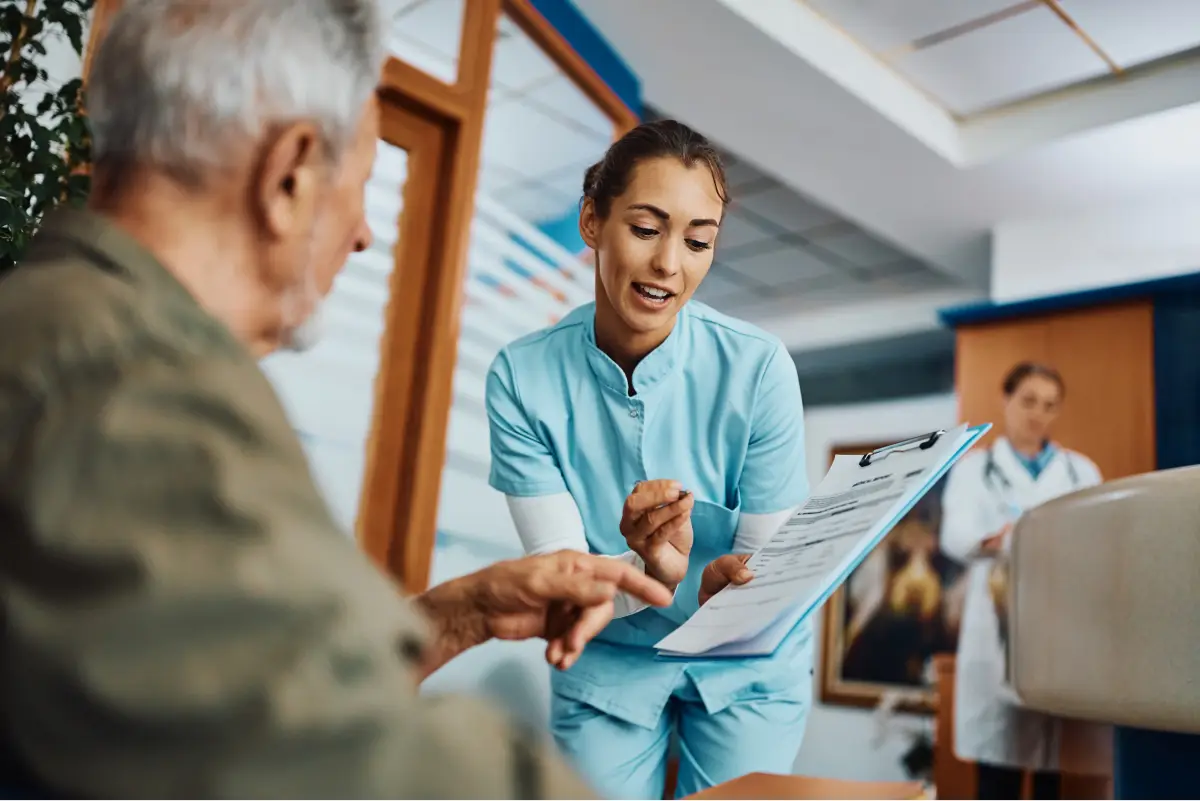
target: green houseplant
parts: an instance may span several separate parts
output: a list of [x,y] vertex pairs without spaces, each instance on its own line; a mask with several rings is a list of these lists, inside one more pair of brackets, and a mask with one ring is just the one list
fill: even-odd
[[62,202],[81,203],[89,191],[90,136],[83,108],[83,82],[77,77],[56,86],[48,72],[48,50],[56,45],[55,39],[64,39],[82,59],[86,23],[95,0],[0,0],[0,273],[15,265],[46,211]]

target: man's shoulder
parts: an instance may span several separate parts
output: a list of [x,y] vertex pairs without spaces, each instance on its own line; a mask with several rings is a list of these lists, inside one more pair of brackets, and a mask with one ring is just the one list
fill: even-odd
[[41,256],[23,264],[0,279],[0,375],[11,388],[48,391],[56,384],[113,377],[149,357],[179,364],[235,355],[227,348],[214,347],[220,338],[188,335],[193,326],[186,315],[159,304],[118,272],[98,266],[82,256],[66,252]]
[[137,319],[136,291],[116,275],[97,267],[78,257],[64,255],[26,262],[0,280],[0,329],[3,333],[3,354],[7,357],[14,355],[12,348],[18,345],[20,355],[38,354],[51,359],[60,351],[55,345],[98,348],[116,347],[131,335]]

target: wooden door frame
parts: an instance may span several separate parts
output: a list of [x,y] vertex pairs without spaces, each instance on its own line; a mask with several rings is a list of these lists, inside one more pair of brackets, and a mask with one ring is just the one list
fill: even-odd
[[[457,79],[449,84],[393,57],[383,67],[379,89],[385,108],[383,137],[400,141],[402,127],[423,119],[405,189],[405,211],[395,253],[392,296],[387,312],[359,516],[356,528],[362,548],[410,592],[421,592],[428,584],[436,537],[437,517],[459,335],[461,309],[496,30],[501,13],[507,14],[613,122],[615,139],[640,122],[638,118],[528,0],[465,0]],[[85,80],[97,45],[121,0],[97,0],[84,62]]]
[[[638,117],[579,56],[528,0],[466,0],[458,79],[452,86],[392,57],[385,66],[380,91],[401,103],[411,103],[440,118],[451,144],[443,174],[445,192],[433,214],[444,221],[445,231],[425,276],[421,277],[422,292],[410,289],[394,294],[388,317],[397,327],[389,330],[387,354],[379,375],[380,388],[389,387],[398,407],[377,402],[372,429],[379,435],[381,456],[367,475],[360,538],[366,551],[410,592],[420,592],[428,586],[436,540],[437,521],[460,326],[461,306],[489,86],[496,27],[501,13],[507,14],[613,121],[615,139],[638,123]],[[386,412],[389,426],[379,421]]]

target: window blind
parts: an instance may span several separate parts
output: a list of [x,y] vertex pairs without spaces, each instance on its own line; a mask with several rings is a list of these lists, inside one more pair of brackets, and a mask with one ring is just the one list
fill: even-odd
[[322,338],[314,348],[304,353],[281,352],[265,359],[263,365],[305,447],[314,475],[337,521],[348,535],[353,535],[361,495],[369,435],[374,413],[375,387],[394,264],[393,250],[397,241],[403,190],[407,175],[407,152],[380,141],[366,196],[367,219],[374,239],[369,250],[352,255],[338,276],[322,310],[325,317]]
[[502,347],[517,338],[557,322],[571,310],[593,299],[594,276],[591,267],[485,191],[476,196],[454,383],[438,523],[443,534],[454,541],[472,543],[516,557],[522,550],[502,495],[489,487],[490,452],[485,400],[486,371]]

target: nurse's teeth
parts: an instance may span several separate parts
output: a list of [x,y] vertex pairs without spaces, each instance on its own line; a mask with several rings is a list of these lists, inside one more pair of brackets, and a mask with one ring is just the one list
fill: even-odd
[[655,299],[661,300],[666,298],[670,293],[664,290],[639,284],[636,284],[636,286],[641,293]]

